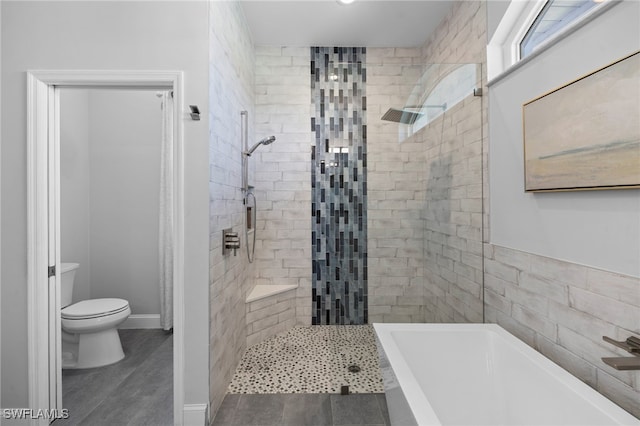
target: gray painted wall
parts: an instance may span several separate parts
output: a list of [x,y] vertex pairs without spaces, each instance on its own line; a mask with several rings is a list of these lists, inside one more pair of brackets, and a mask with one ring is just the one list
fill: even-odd
[[91,171],[89,149],[89,91],[84,89],[63,89],[60,94],[60,157],[61,215],[60,219],[61,233],[61,258],[63,262],[72,262],[79,263],[81,267],[76,271],[73,295],[73,301],[90,299],[90,243],[89,239],[90,217],[90,206],[89,202],[90,188],[90,175]]
[[[90,298],[116,297],[128,300],[133,314],[160,314],[158,278],[158,238],[161,117],[160,101],[152,91],[63,89],[61,93],[61,257],[63,261],[80,263],[74,286],[74,302]],[[69,102],[77,98],[83,98],[84,102]]]
[[488,2],[487,3],[487,42],[490,41],[494,34],[511,1],[509,0],[493,0]]
[[522,122],[522,104],[640,49],[640,29],[638,22],[640,3],[633,1],[625,1],[613,7],[602,15],[543,52],[531,61],[490,86],[489,133],[490,144],[489,159],[491,223],[491,243],[515,249],[633,276],[640,277],[640,189],[549,193],[524,193]]
[[185,305],[189,307],[185,312],[185,403],[206,404],[208,400],[208,376],[202,373],[208,369],[208,116],[208,2],[2,2],[2,88],[2,105],[12,105],[2,116],[2,266],[2,403],[2,407],[25,407],[28,401],[27,351],[26,236],[26,71],[32,69],[157,69],[185,71],[185,103],[199,105],[203,121],[185,121],[185,201],[186,205],[185,230]]

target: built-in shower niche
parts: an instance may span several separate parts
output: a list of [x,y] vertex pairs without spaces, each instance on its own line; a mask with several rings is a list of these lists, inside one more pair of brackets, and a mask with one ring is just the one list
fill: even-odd
[[246,226],[248,231],[253,231],[253,216],[254,212],[252,206],[246,206]]

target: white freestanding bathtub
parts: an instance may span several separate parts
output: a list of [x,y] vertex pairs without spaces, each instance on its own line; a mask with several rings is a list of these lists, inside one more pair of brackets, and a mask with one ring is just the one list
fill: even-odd
[[640,425],[640,421],[630,414],[496,324],[374,324],[380,357],[386,397],[392,425]]

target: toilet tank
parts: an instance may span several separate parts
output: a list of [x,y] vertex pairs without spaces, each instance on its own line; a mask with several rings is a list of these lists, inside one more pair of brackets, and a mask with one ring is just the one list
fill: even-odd
[[72,299],[75,275],[77,270],[79,267],[79,263],[60,263],[61,287],[61,307],[64,308],[72,303]]

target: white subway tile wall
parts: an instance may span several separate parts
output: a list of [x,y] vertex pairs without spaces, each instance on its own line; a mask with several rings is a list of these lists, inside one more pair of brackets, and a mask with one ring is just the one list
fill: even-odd
[[469,96],[406,140],[399,132],[398,124],[379,120],[388,108],[402,108],[410,98],[414,86],[428,67],[431,75],[427,74],[424,85],[428,90],[451,69],[451,64],[478,63],[479,84],[483,85],[486,37],[486,10],[483,2],[458,2],[421,49],[368,49],[368,88],[369,162],[368,173],[369,207],[369,302],[370,322],[482,322],[482,270],[483,230],[487,213],[484,209],[486,164],[482,160],[487,148],[483,130],[486,105],[480,97]]
[[267,339],[290,329],[296,325],[295,291],[291,290],[250,302],[246,303],[247,343],[248,348]]
[[257,213],[257,232],[255,269],[256,273],[255,284],[297,284],[295,307],[296,325],[311,325],[311,160],[311,138],[310,59],[308,47],[272,47],[256,46],[255,86],[256,102],[255,133],[261,136],[274,135],[278,140],[265,149],[256,152],[252,157],[255,170],[253,183],[258,204]]
[[608,336],[617,340],[625,340],[628,336],[640,334],[640,279],[519,251],[499,246],[487,244],[485,251],[485,312],[486,322],[496,322],[636,416],[640,416],[640,372],[615,370],[602,362],[600,357],[632,356],[603,341],[601,336]]
[[[250,118],[254,114],[254,70],[255,66],[254,47],[240,5],[235,2],[210,2],[210,53],[209,62],[210,84],[209,100],[210,128],[210,279],[210,369],[209,376],[211,415],[215,414],[224,397],[226,389],[246,347],[246,336],[245,299],[251,285],[253,270],[248,264],[245,249],[243,205],[241,187],[241,110],[248,110]],[[241,248],[236,255],[222,255],[222,229],[231,228],[241,236]],[[249,134],[253,134],[253,127],[251,118]]]
[[369,322],[422,322],[424,318],[424,266],[422,262],[424,245],[423,222],[421,211],[424,205],[424,154],[422,141],[415,137],[401,142],[399,130],[405,125],[380,119],[389,108],[401,109],[406,103],[423,69],[419,49],[389,48],[369,48],[367,58],[368,79],[367,85],[368,139],[368,167],[367,171],[368,209]]

